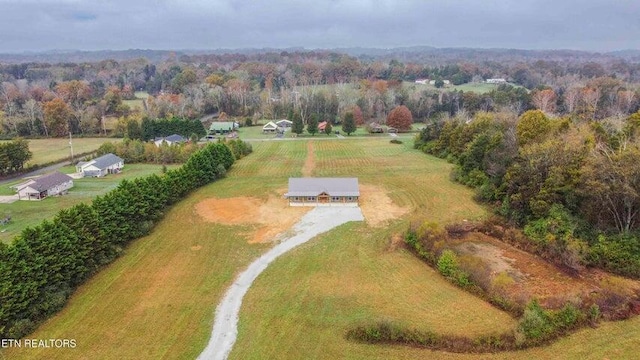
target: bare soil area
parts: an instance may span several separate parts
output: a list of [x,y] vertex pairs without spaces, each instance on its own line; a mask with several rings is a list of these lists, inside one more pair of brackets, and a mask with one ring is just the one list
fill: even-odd
[[304,207],[290,207],[286,199],[272,195],[266,200],[251,197],[217,198],[208,198],[195,205],[196,212],[206,221],[229,225],[255,225],[253,231],[248,235],[250,243],[271,242],[278,235],[289,229],[307,212],[312,208]]
[[409,212],[409,208],[396,205],[387,194],[384,188],[380,186],[360,184],[360,206],[365,217],[365,220],[368,225],[375,227],[381,227],[388,221],[401,217]]
[[599,290],[604,282],[615,282],[623,285],[631,292],[640,289],[640,282],[628,279],[624,279],[597,269],[588,269],[581,272],[579,276],[571,276],[552,264],[534,255],[521,250],[481,233],[474,232],[466,235],[457,241],[456,249],[463,253],[474,255],[484,260],[490,267],[493,275],[503,272],[508,273],[516,282],[511,291],[514,297],[531,296],[538,298],[543,305],[552,306],[560,299],[565,299],[595,292]]

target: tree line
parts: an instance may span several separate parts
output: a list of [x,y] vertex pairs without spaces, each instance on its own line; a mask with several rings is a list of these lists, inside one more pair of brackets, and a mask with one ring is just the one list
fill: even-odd
[[637,162],[640,151],[640,112],[630,115],[616,128],[606,123],[582,120],[568,117],[550,118],[538,110],[526,112],[518,118],[505,113],[479,113],[469,121],[454,118],[446,121],[432,122],[417,136],[415,146],[430,154],[445,158],[456,165],[452,176],[458,181],[476,189],[476,197],[493,205],[496,212],[522,228],[532,246],[550,260],[569,268],[578,269],[584,266],[597,266],[625,276],[640,277],[640,167]]
[[149,233],[154,225],[161,219],[167,207],[177,202],[194,189],[223,177],[236,159],[247,154],[252,150],[239,140],[229,143],[211,143],[193,154],[182,167],[167,172],[161,176],[153,175],[133,180],[123,180],[116,189],[96,198],[90,205],[82,203],[60,211],[53,219],[44,221],[38,226],[26,229],[8,245],[0,243],[0,338],[20,338],[31,332],[37,325],[62,308],[73,291],[90,277],[121,254],[130,241]]
[[[378,57],[356,57],[338,53],[309,51],[254,54],[196,55],[154,63],[141,59],[117,62],[110,60],[88,63],[43,64],[39,63],[0,65],[0,131],[3,136],[63,136],[69,133],[89,135],[104,134],[106,118],[127,117],[137,113],[152,118],[195,118],[218,111],[234,116],[275,119],[285,117],[293,109],[299,112],[305,125],[309,122],[312,114],[318,114],[320,121],[340,122],[345,112],[356,104],[361,110],[366,121],[382,122],[393,108],[400,105],[408,106],[416,120],[432,119],[442,114],[454,116],[461,112],[472,116],[477,112],[510,110],[519,115],[530,109],[539,109],[547,113],[602,119],[608,117],[627,116],[640,108],[640,95],[636,87],[640,80],[640,65],[636,62],[609,56],[593,57],[589,62],[579,55],[555,54],[555,58],[567,57],[564,61],[548,60],[545,53],[509,56],[499,53],[494,54],[501,61],[469,60],[463,56],[439,62],[427,57],[396,54],[396,58]],[[486,93],[455,90],[449,87],[437,88],[406,83],[422,78],[450,80],[452,84],[480,83],[489,78],[503,78],[516,86],[504,84]],[[144,110],[132,108],[126,102],[136,98],[135,91],[146,90],[150,96],[144,100]]]

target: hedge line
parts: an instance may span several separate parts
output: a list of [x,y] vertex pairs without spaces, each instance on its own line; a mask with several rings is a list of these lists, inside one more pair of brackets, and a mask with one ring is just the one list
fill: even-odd
[[101,268],[115,259],[129,242],[148,233],[152,227],[163,215],[166,208],[197,188],[224,176],[236,158],[248,154],[252,149],[239,140],[232,143],[212,143],[192,155],[182,167],[172,170],[161,176],[154,175],[129,181],[124,179],[117,188],[102,196],[96,198],[91,205],[81,204],[62,210],[51,220],[46,220],[34,228],[27,228],[8,246],[0,243],[0,338],[20,338],[33,331],[38,324],[62,308],[73,290]]

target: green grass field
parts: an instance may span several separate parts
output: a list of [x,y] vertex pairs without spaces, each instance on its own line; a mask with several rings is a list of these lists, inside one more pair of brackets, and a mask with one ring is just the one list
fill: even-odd
[[[0,226],[0,242],[8,243],[26,227],[38,225],[42,220],[51,218],[61,209],[70,207],[81,202],[89,202],[94,198],[115,188],[122,179],[131,179],[161,172],[162,165],[140,164],[126,164],[122,173],[109,175],[101,178],[83,178],[74,180],[74,186],[67,195],[48,198],[41,201],[19,201],[9,204],[0,204],[0,218],[9,215],[13,218],[10,224]],[[12,195],[16,193],[9,187],[25,181],[21,179],[2,185],[0,195]],[[75,167],[70,166],[59,170],[64,173],[75,173]],[[171,168],[176,166],[167,166]]]
[[[38,164],[45,164],[68,158],[70,155],[69,138],[51,138],[49,139],[29,139],[29,148],[33,155],[32,159],[28,161],[27,166]],[[73,138],[72,141],[74,154],[79,154],[89,152],[98,149],[100,145],[107,141],[114,142],[121,141],[121,139],[107,138]]]
[[[361,184],[377,186],[385,190],[396,205],[410,207],[410,213],[381,228],[373,228],[363,223],[349,223],[320,236],[274,261],[256,281],[245,298],[241,312],[238,340],[231,355],[232,359],[425,359],[430,359],[633,358],[640,347],[640,317],[630,321],[602,324],[598,329],[586,329],[546,347],[519,352],[488,355],[454,354],[397,346],[356,344],[345,340],[344,333],[350,327],[364,320],[390,319],[420,328],[452,334],[474,335],[507,330],[514,326],[514,319],[445,281],[437,273],[403,249],[389,247],[390,237],[406,229],[410,220],[415,217],[441,222],[478,219],[486,216],[486,211],[472,201],[472,190],[449,181],[450,164],[411,149],[411,144],[393,145],[387,139],[370,138],[345,141],[313,141],[315,161],[313,176],[358,176]],[[193,209],[202,198],[248,196],[264,199],[285,187],[288,177],[301,175],[308,148],[306,141],[255,142],[253,154],[235,164],[225,179],[202,188],[172,208],[149,236],[133,242],[126,250],[126,254],[98,274],[76,292],[64,310],[41,326],[30,338],[74,338],[78,345],[76,349],[13,349],[4,351],[4,357],[12,359],[191,359],[196,357],[208,341],[217,304],[234,277],[271,245],[247,243],[249,226],[230,226],[204,222]]]
[[[474,92],[479,94],[483,94],[488,93],[498,88],[499,84],[477,83],[465,83],[467,84],[455,85],[447,85],[441,89],[447,91],[454,91]],[[403,87],[407,89],[415,91],[434,90],[439,90],[434,85],[426,84],[427,85],[420,84],[416,84],[412,82],[403,82]],[[512,83],[507,84],[516,87],[520,87],[522,86]]]

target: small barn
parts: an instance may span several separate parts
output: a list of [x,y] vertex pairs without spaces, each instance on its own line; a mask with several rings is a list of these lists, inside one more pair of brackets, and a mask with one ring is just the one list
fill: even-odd
[[269,121],[268,123],[264,125],[262,130],[264,134],[265,133],[276,133],[279,129],[278,125],[272,121]]
[[19,200],[41,200],[49,196],[59,195],[67,193],[68,190],[73,187],[73,178],[65,174],[58,172],[55,172],[48,174],[15,186]]
[[177,134],[173,134],[166,137],[156,137],[154,140],[154,144],[159,147],[164,141],[167,145],[171,146],[175,144],[180,144],[184,143],[188,140],[182,136]]
[[327,121],[323,121],[318,124],[318,131],[320,132],[324,132],[328,123]]
[[76,171],[84,177],[101,177],[110,174],[122,172],[121,171],[124,165],[124,160],[116,155],[109,153],[87,162],[79,162],[76,166]]
[[285,196],[289,201],[289,206],[358,206],[360,194],[358,180],[357,178],[289,178],[288,191]]

